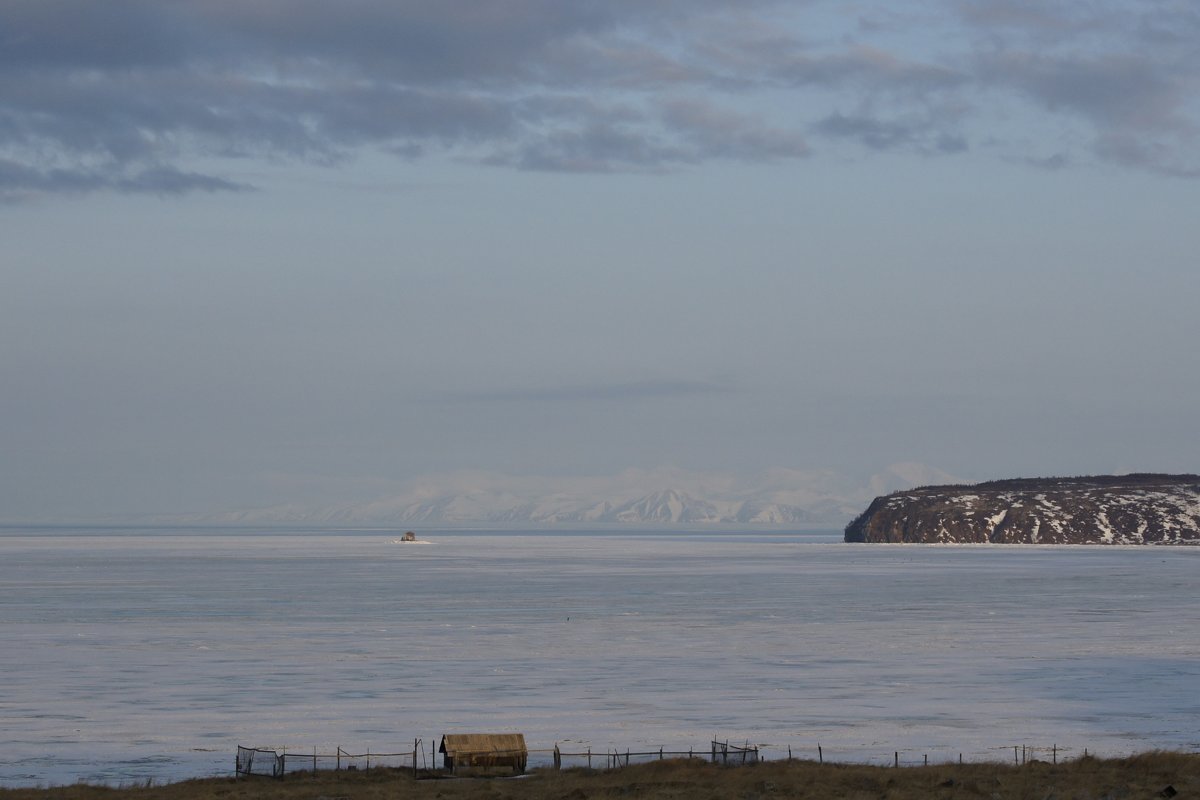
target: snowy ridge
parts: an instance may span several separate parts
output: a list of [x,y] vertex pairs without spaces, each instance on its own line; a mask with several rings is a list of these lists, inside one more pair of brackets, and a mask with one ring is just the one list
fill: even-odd
[[966,486],[937,486],[898,492],[876,499],[869,508],[846,528],[845,541],[853,542],[1088,544],[1200,544],[1200,475],[1135,474],[1076,478],[1019,479]]
[[919,464],[906,463],[890,466],[864,483],[828,470],[769,470],[746,479],[718,473],[699,473],[673,469],[627,470],[614,476],[575,479],[508,476],[494,473],[465,472],[425,478],[377,500],[361,504],[312,508],[290,505],[210,515],[184,520],[214,524],[394,525],[431,527],[449,525],[547,526],[588,524],[623,525],[751,525],[756,526],[843,525],[882,487],[891,489],[953,479],[945,473]]

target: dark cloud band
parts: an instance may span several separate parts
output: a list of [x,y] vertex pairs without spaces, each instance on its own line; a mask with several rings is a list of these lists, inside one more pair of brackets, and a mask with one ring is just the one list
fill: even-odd
[[818,141],[854,143],[864,151],[899,150],[934,156],[962,152],[983,134],[985,109],[1002,102],[1047,140],[1071,125],[1084,132],[1063,153],[1006,152],[1024,163],[1078,164],[1087,157],[1184,177],[1196,174],[1200,59],[1191,43],[1200,37],[1200,13],[1136,0],[1096,8],[1006,0],[948,0],[912,5],[904,15],[885,3],[851,17],[833,6],[730,2],[498,0],[492,3],[277,0],[246,3],[229,0],[13,0],[0,6],[0,194],[12,199],[28,192],[146,191],[169,193],[241,189],[241,182],[198,173],[187,165],[193,157],[297,159],[334,164],[366,147],[412,159],[437,150],[491,165],[533,170],[655,172],[713,160],[762,161],[803,158],[819,152]]

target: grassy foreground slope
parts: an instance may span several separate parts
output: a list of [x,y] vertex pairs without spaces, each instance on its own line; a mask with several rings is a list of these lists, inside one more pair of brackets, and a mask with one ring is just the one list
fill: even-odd
[[591,798],[677,798],[689,800],[767,800],[774,798],[884,798],[899,800],[910,798],[963,798],[1053,800],[1120,800],[1124,798],[1200,798],[1200,754],[1150,753],[1121,759],[1084,758],[1056,765],[1036,761],[1022,766],[994,764],[940,765],[894,768],[858,765],[823,765],[810,762],[770,762],[749,767],[726,768],[700,762],[664,761],[612,770],[538,771],[519,779],[478,778],[416,781],[409,773],[387,770],[290,775],[281,781],[268,778],[216,778],[145,787],[109,788],[81,785],[43,789],[0,789],[0,800],[304,800],[587,800]]

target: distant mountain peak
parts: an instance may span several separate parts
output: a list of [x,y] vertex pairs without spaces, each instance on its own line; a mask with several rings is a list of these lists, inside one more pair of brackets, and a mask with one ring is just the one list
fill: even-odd
[[544,478],[472,471],[425,477],[392,494],[364,504],[303,508],[293,505],[234,512],[195,520],[220,524],[350,524],[392,526],[426,526],[477,524],[549,526],[568,524],[604,524],[636,526],[733,525],[777,526],[798,525],[843,525],[886,486],[890,490],[952,478],[942,471],[916,464],[901,464],[886,468],[863,484],[831,470],[772,469],[746,479],[723,473],[701,473],[672,468],[652,470],[630,469],[611,476]]

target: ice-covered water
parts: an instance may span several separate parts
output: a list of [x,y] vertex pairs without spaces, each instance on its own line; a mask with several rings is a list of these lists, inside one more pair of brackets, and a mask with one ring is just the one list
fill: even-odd
[[448,732],[521,730],[533,748],[704,748],[712,737],[765,745],[767,758],[795,754],[858,761],[890,761],[896,749],[906,758],[1011,758],[1013,744],[1121,754],[1150,748],[1200,749],[1200,549],[1139,547],[955,547],[843,545],[834,534],[421,532],[430,544],[398,544],[396,531],[321,532],[53,530],[0,530],[0,785],[61,784],[81,779],[117,783],[231,773],[236,744],[313,751],[396,752]]

